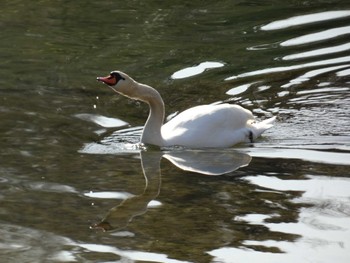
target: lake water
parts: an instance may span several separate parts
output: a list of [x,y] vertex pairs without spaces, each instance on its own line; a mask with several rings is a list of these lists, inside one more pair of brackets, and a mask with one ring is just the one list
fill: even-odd
[[[0,13],[1,38],[0,119],[0,262],[302,262],[347,263],[350,259],[350,1],[177,1],[173,3],[163,1],[31,1],[3,1]],[[114,69],[122,70],[137,80],[157,88],[164,98],[167,116],[195,105],[226,102],[242,105],[251,110],[258,119],[277,116],[277,123],[253,144],[241,144],[229,149],[196,149],[139,147],[138,142],[148,111],[147,105],[117,95],[96,80],[96,76],[106,75]]]

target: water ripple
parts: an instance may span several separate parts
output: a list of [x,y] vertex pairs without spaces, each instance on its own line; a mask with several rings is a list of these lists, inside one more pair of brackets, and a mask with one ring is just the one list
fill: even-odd
[[280,43],[281,46],[285,47],[301,45],[327,40],[341,36],[345,35],[350,34],[350,26],[343,26],[345,27],[341,27],[325,30],[320,32],[308,34],[287,40]]
[[223,67],[224,65],[223,63],[219,62],[210,62],[206,61],[208,62],[203,62],[195,66],[185,68],[175,72],[171,76],[172,79],[181,79],[197,75],[203,73],[205,70],[215,68]]
[[330,20],[337,19],[345,17],[350,16],[350,10],[344,10],[342,11],[331,11],[316,13],[305,15],[296,16],[285,19],[272,22],[261,27],[261,30],[265,30],[266,31],[283,29],[317,22],[322,22]]
[[136,261],[144,261],[157,262],[180,263],[186,263],[189,261],[183,261],[169,258],[168,255],[164,254],[138,251],[124,250],[119,249],[113,246],[104,245],[96,244],[81,244],[80,247],[89,251],[103,253],[108,253],[115,254],[123,258],[123,259],[127,261],[132,260],[133,262]]
[[287,88],[294,85],[297,85],[310,80],[312,78],[320,75],[326,73],[349,67],[350,67],[350,64],[346,64],[346,65],[335,66],[331,67],[322,68],[310,71],[296,78],[290,80],[288,84],[285,84],[280,87],[284,88]]
[[346,70],[339,71],[335,74],[339,77],[349,76],[350,74],[350,69],[346,69]]
[[106,128],[117,127],[121,127],[126,126],[129,124],[128,123],[116,118],[107,117],[95,114],[82,113],[80,114],[73,115],[76,117],[82,120],[89,121],[99,125]]
[[345,63],[350,62],[350,56],[345,56],[341,57],[335,58],[330,59],[317,61],[308,63],[290,66],[279,67],[269,68],[253,71],[244,73],[226,78],[225,81],[233,80],[235,79],[248,77],[274,73],[290,71],[294,70],[307,68],[320,66],[336,64]]
[[287,56],[282,57],[282,60],[294,60],[307,58],[316,56],[327,55],[345,51],[350,50],[350,43],[346,43],[344,44],[338,45],[325,48],[317,49],[305,52],[298,53],[290,55],[285,55]]

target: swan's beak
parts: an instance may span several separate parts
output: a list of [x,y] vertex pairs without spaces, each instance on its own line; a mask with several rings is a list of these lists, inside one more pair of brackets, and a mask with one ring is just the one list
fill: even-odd
[[110,86],[114,86],[116,83],[117,82],[115,77],[111,75],[104,77],[97,77],[97,81],[100,81]]

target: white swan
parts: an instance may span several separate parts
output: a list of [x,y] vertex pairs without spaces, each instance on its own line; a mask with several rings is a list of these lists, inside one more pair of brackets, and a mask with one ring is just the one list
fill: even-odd
[[150,144],[160,146],[182,146],[194,148],[211,147],[230,147],[241,142],[251,142],[259,136],[267,129],[272,127],[275,117],[270,118],[258,123],[254,119],[252,112],[237,105],[226,104],[214,105],[204,105],[193,107],[182,112],[163,125],[164,115],[164,103],[159,93],[151,87],[137,82],[123,72],[117,71],[112,71],[108,77],[98,77],[97,80],[103,82],[112,88],[116,92],[130,98],[143,101],[149,104],[150,112],[141,137],[141,143]]

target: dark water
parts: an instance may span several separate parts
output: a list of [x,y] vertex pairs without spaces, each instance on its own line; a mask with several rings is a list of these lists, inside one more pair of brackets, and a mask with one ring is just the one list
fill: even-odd
[[[346,1],[178,1],[174,3],[158,1],[36,1],[3,1],[0,13],[1,40],[0,117],[0,262],[349,262],[350,258],[350,41],[350,4]],[[255,143],[227,149],[194,150],[188,149],[142,149],[136,145],[148,112],[147,106],[116,95],[95,80],[96,76],[104,75],[115,68],[126,72],[137,80],[157,88],[165,99],[167,115],[201,104],[227,102],[239,104],[253,111],[258,118],[278,116],[277,124]],[[103,233],[102,228],[111,230]]]

